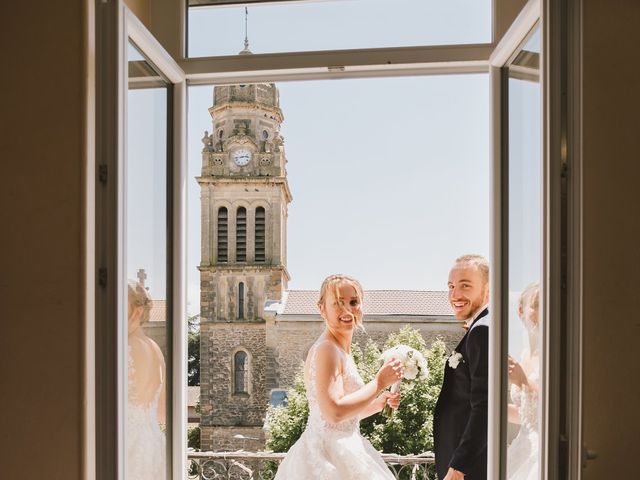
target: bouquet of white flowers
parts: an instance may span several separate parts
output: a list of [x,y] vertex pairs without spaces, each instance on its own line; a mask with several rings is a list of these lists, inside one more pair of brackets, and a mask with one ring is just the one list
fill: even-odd
[[[417,350],[406,345],[401,344],[389,349],[382,353],[380,357],[383,363],[390,359],[395,359],[401,361],[403,368],[403,379],[410,380],[415,380],[417,379],[426,380],[429,374],[427,362],[421,353]],[[384,416],[389,417],[393,415],[393,410],[387,403],[382,412]],[[396,382],[391,386],[390,393],[396,393],[400,387],[400,382]]]

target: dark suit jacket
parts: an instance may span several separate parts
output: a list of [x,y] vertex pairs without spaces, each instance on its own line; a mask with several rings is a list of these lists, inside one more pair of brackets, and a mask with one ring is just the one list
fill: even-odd
[[454,370],[446,361],[443,386],[434,411],[434,444],[436,468],[439,479],[443,479],[449,467],[465,473],[465,480],[487,480],[487,418],[488,396],[488,309],[484,309],[474,321],[456,348],[456,352],[461,353],[463,358]]

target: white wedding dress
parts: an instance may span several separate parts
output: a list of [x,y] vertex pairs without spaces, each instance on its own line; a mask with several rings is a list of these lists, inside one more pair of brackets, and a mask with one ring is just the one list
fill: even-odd
[[[359,430],[359,418],[354,418],[338,423],[330,423],[323,417],[318,404],[316,386],[316,358],[317,344],[313,344],[309,352],[310,360],[305,376],[305,383],[309,407],[309,416],[306,429],[296,443],[292,446],[278,469],[275,480],[393,480],[394,477],[379,454],[367,439],[362,437]],[[361,388],[364,384],[351,357],[341,350],[345,367],[341,378],[345,394],[351,393]]]
[[165,435],[160,428],[157,415],[159,398],[164,384],[160,384],[157,391],[148,405],[142,405],[136,402],[136,384],[131,380],[136,368],[131,355],[131,347],[129,347],[129,373],[126,433],[126,480],[166,480],[165,441]]
[[[538,444],[539,437],[538,400],[538,393],[511,385],[511,396],[514,403],[518,406],[521,422],[521,426],[519,432],[507,449],[507,480],[538,480],[539,463],[538,456],[539,451]],[[537,367],[528,377],[530,382],[539,385],[539,368]]]

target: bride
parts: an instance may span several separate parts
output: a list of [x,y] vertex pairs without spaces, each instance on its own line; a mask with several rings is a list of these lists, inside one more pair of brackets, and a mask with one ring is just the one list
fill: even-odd
[[152,303],[151,297],[145,288],[138,282],[131,280],[128,283],[128,346],[129,352],[127,417],[126,428],[126,471],[128,480],[162,480],[166,479],[165,444],[165,437],[159,426],[165,423],[165,364],[163,355],[157,344],[143,332],[142,324],[149,320]]
[[507,480],[537,480],[539,467],[538,462],[538,431],[538,394],[540,357],[539,356],[539,286],[536,282],[525,288],[520,297],[518,313],[528,331],[529,346],[524,350],[521,365],[509,356],[508,364],[509,380],[511,384],[511,396],[514,403],[510,405],[508,414],[510,422],[521,424],[519,432],[508,448],[507,455]]
[[307,478],[318,480],[393,480],[394,476],[387,467],[381,456],[359,432],[359,420],[381,411],[387,403],[396,410],[400,401],[399,393],[392,394],[384,390],[403,376],[401,361],[390,359],[378,371],[373,381],[365,385],[357,371],[350,349],[354,329],[362,324],[362,289],[358,281],[344,275],[332,275],[323,281],[318,306],[326,328],[310,349],[304,366],[304,378],[310,412],[306,429],[300,438],[291,448],[278,469],[275,480],[296,480]]

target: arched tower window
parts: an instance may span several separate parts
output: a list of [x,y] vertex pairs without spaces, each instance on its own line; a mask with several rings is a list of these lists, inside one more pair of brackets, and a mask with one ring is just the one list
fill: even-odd
[[238,207],[236,215],[236,262],[246,262],[246,255],[247,233],[247,220],[246,209],[243,207]]
[[248,368],[247,353],[243,351],[237,351],[234,356],[234,393],[248,393]]
[[265,227],[266,222],[265,213],[265,209],[262,207],[257,207],[255,214],[255,262],[266,262],[265,251],[265,242],[266,244]]
[[226,207],[221,207],[218,209],[217,222],[217,262],[228,262],[228,212]]
[[244,317],[244,295],[245,287],[243,282],[240,282],[238,288],[238,319],[243,321]]

